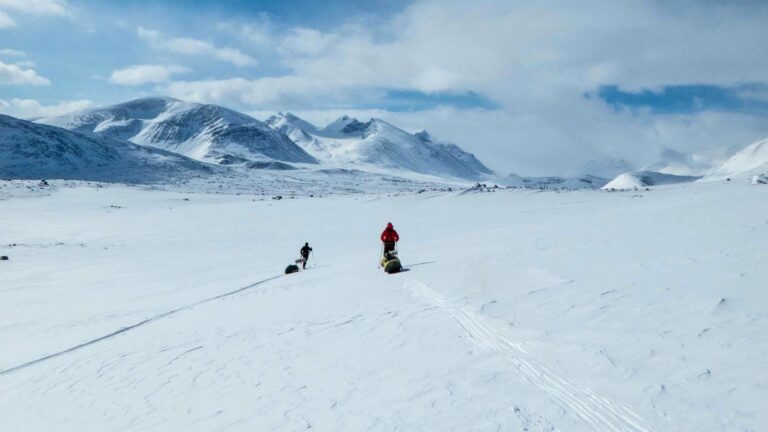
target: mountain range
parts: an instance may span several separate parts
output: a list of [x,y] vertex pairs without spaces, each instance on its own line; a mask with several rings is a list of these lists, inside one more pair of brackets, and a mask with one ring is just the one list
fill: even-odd
[[[485,181],[512,186],[542,188],[627,188],[695,181],[702,176],[671,176],[666,167],[691,166],[689,158],[678,153],[668,156],[669,163],[641,171],[624,173],[612,181],[587,174],[578,178],[498,176],[474,156],[454,144],[437,141],[426,131],[410,133],[386,121],[374,118],[364,122],[345,115],[321,128],[290,113],[278,113],[263,122],[248,115],[219,106],[186,102],[166,97],[149,97],[110,106],[28,121],[2,115],[0,119],[0,178],[53,178],[110,181],[148,182],[177,177],[205,176],[217,173],[251,176],[253,172],[271,172],[315,173],[324,176],[339,174],[349,181],[350,173],[384,175],[390,180],[398,177],[416,180],[460,182]],[[748,146],[736,153],[719,168],[704,173],[702,181],[745,177],[758,183],[768,175],[768,138]]]
[[456,145],[437,142],[425,131],[411,134],[385,121],[378,119],[372,119],[367,122],[362,122],[354,118],[343,116],[323,128],[319,128],[294,115],[280,113],[269,118],[265,124],[284,133],[297,144],[324,164],[342,166],[361,166],[369,168],[381,168],[410,171],[417,173],[468,179],[479,179],[494,173],[471,154],[466,152]]
[[170,151],[204,162],[226,165],[251,165],[267,166],[263,162],[276,161],[287,163],[363,169],[371,171],[382,170],[466,179],[478,179],[493,173],[473,156],[455,145],[436,142],[424,131],[414,135],[376,118],[364,123],[345,115],[322,129],[290,114],[273,116],[265,123],[247,115],[216,105],[190,103],[167,97],[150,97],[110,106],[76,112],[60,116],[37,119],[37,123],[60,127],[72,131],[120,140]]
[[83,132],[168,150],[201,161],[226,164],[256,160],[278,160],[288,162],[313,164],[317,161],[281,133],[275,131],[254,118],[220,106],[190,103],[167,97],[152,97],[101,108],[81,111],[61,116],[38,119],[37,122],[79,132]]

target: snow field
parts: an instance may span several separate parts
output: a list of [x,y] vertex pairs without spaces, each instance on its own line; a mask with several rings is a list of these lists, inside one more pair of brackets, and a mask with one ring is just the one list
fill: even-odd
[[[376,195],[253,202],[251,197],[162,192],[123,187],[58,189],[41,195],[25,193],[0,199],[0,253],[12,259],[0,265],[0,431],[164,430],[405,430],[656,431],[759,430],[768,420],[763,406],[768,386],[767,270],[768,188],[732,184],[702,183],[660,187],[641,195],[631,193],[503,191],[491,194],[424,194],[395,197]],[[390,220],[402,235],[401,258],[409,272],[386,276],[377,266],[379,233]],[[306,240],[315,250],[318,267],[293,275],[281,275]],[[19,369],[13,368],[127,328],[122,333]]]

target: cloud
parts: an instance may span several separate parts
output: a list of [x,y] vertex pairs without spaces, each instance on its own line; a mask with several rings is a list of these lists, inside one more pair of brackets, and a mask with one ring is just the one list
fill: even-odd
[[47,79],[38,75],[33,69],[23,69],[23,68],[13,64],[6,64],[0,61],[0,85],[33,85],[37,86],[42,85],[50,85],[50,81]]
[[123,69],[113,71],[109,79],[110,82],[121,85],[130,86],[137,86],[149,83],[163,83],[169,81],[172,75],[186,73],[192,70],[183,66],[173,65],[166,66],[160,65],[134,65]]
[[4,56],[13,57],[25,57],[26,53],[22,51],[18,50],[10,49],[5,48],[7,49],[0,49],[0,55]]
[[342,103],[350,98],[348,94],[352,89],[333,86],[327,86],[324,82],[297,76],[285,76],[281,77],[269,77],[252,80],[239,78],[217,80],[179,81],[169,83],[164,89],[171,95],[192,101],[202,102],[207,101],[223,103],[227,102],[253,106],[305,104],[309,95],[313,98],[322,98],[325,104]]
[[0,0],[0,30],[9,28],[16,27],[16,21],[5,11],[12,11],[20,13],[43,15],[70,16],[69,6],[66,0]]
[[768,5],[757,2],[619,2],[606,0],[523,2],[504,0],[480,0],[469,3],[457,0],[419,0],[380,25],[361,25],[350,22],[325,30],[298,27],[275,34],[274,59],[288,73],[278,76],[171,82],[164,88],[176,98],[237,105],[255,109],[320,109],[361,106],[380,89],[415,91],[427,94],[444,92],[477,94],[499,106],[494,110],[459,109],[444,107],[402,114],[398,120],[424,124],[437,135],[457,142],[495,162],[495,169],[526,174],[576,173],[593,160],[624,159],[637,168],[654,161],[665,149],[710,155],[718,149],[768,135],[768,120],[757,113],[693,112],[678,115],[617,109],[599,98],[585,97],[605,85],[631,92],[697,84],[728,86],[746,82],[765,82],[768,72],[768,57],[757,55],[765,50]]
[[57,15],[69,15],[69,6],[65,0],[0,0],[0,8],[15,10],[20,12],[36,14]]
[[15,27],[16,23],[15,22],[11,17],[1,10],[0,11],[0,29],[4,29],[8,28]]
[[67,101],[52,105],[44,105],[35,100],[29,99],[19,99],[15,98],[8,101],[0,100],[0,112],[9,115],[20,118],[34,118],[55,116],[89,108],[95,106],[90,100],[83,100]]
[[296,54],[312,56],[320,54],[330,47],[339,37],[333,34],[324,33],[314,29],[308,28],[293,28],[287,32],[287,36],[284,36],[280,44],[280,48],[284,54],[291,55]]
[[275,44],[279,39],[278,35],[284,31],[273,19],[273,16],[266,13],[261,13],[250,19],[245,24],[232,22],[221,22],[216,25],[219,30],[225,31],[243,40],[260,51],[274,49]]
[[28,60],[24,60],[20,61],[17,61],[13,64],[21,68],[32,68],[36,67],[36,63],[32,61]]
[[243,26],[240,31],[240,36],[255,46],[261,48],[268,48],[274,41],[274,30],[268,21],[263,21],[257,24],[247,24]]
[[254,66],[258,64],[256,59],[244,53],[238,49],[226,47],[218,47],[211,43],[202,40],[190,38],[169,38],[158,31],[139,27],[138,32],[139,38],[150,44],[154,49],[162,50],[185,55],[206,56],[210,56],[220,61],[230,63],[240,67],[247,66]]

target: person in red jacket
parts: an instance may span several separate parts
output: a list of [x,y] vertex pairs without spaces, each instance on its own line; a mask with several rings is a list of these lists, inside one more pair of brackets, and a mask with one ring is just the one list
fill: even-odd
[[384,253],[395,250],[395,246],[397,241],[399,241],[399,236],[393,227],[392,223],[388,223],[387,226],[380,236],[381,240],[384,244]]

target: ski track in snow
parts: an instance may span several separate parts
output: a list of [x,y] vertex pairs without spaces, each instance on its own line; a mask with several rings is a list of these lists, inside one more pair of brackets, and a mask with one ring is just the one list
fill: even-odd
[[452,316],[477,345],[487,350],[499,353],[516,367],[528,381],[545,391],[560,405],[571,410],[595,431],[624,431],[651,432],[642,423],[642,419],[628,408],[612,402],[589,389],[572,383],[535,359],[526,348],[528,344],[523,341],[516,341],[512,332],[503,324],[496,322],[491,318],[474,313],[445,299],[442,295],[418,280],[409,280],[404,282],[404,287],[420,300],[433,305]]
[[150,323],[173,315],[200,305],[234,295],[247,290],[284,276],[285,275],[279,275],[261,280],[235,290],[221,294],[192,303],[148,318],[135,324],[128,326],[113,332],[71,347],[21,364],[4,370],[0,370],[0,377],[7,375],[43,362],[81,349],[95,344],[102,341],[107,340],[124,333]]

